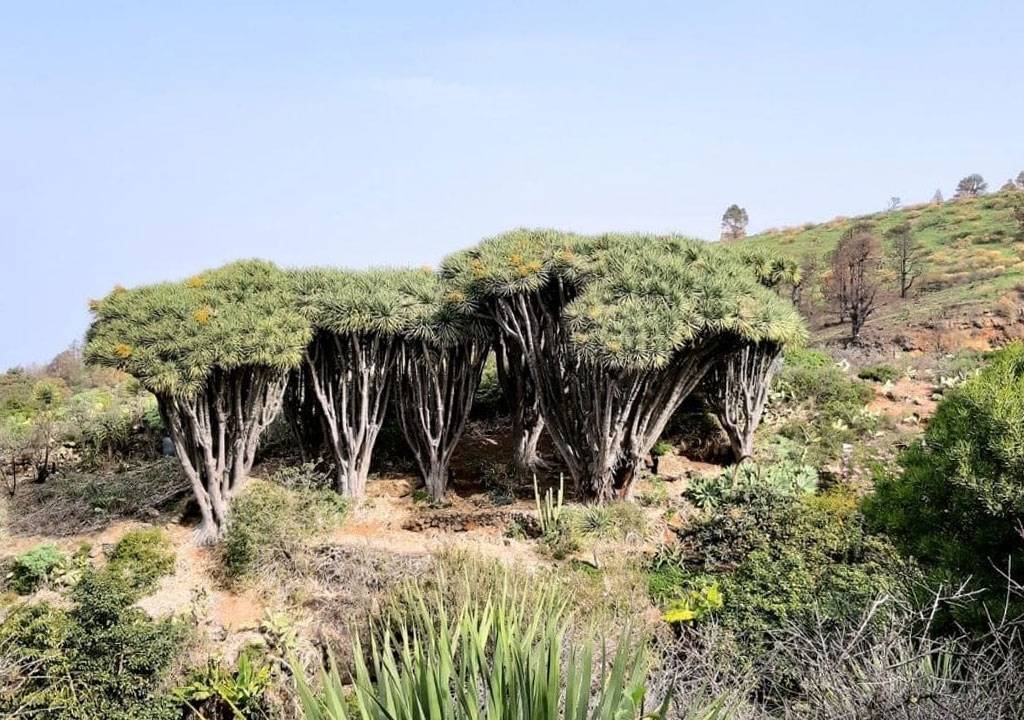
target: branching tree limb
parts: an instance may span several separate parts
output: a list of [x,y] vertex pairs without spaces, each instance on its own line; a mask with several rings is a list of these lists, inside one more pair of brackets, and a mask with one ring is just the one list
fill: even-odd
[[416,460],[428,492],[433,500],[440,501],[444,496],[447,486],[451,458],[464,429],[481,376],[490,345],[488,340],[477,337],[468,337],[462,342],[439,348],[428,342],[408,338],[401,342],[395,374],[395,408],[403,434]]
[[337,334],[327,331],[319,331],[307,350],[304,365],[322,422],[325,443],[332,454],[336,472],[336,489],[341,494],[358,498],[364,495],[374,447],[385,417],[390,389],[390,376],[396,356],[396,338],[374,333],[355,333]]
[[702,386],[704,398],[728,436],[735,460],[739,462],[752,456],[754,448],[754,436],[762,417],[771,384],[782,363],[782,347],[775,343],[745,343],[740,349],[727,354],[713,366],[704,379]]
[[201,516],[201,524],[197,532],[200,542],[214,542],[221,537],[228,523],[230,499],[249,475],[261,436],[280,410],[288,378],[287,372],[279,369],[252,367],[227,371],[215,370],[208,379],[205,388],[193,396],[183,397],[157,392],[159,408],[180,462],[193,490]]
[[538,452],[538,444],[544,429],[544,423],[540,407],[540,400],[527,363],[518,344],[499,337],[494,346],[498,379],[511,410],[511,433],[513,441],[513,465],[520,474],[529,475],[543,463]]

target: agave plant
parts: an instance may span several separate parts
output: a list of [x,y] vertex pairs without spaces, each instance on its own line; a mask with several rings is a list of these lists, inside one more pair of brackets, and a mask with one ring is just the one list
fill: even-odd
[[564,602],[549,593],[528,603],[522,594],[507,589],[468,605],[453,613],[440,595],[406,592],[406,613],[377,626],[370,636],[368,664],[358,639],[354,648],[356,660],[351,694],[347,689],[334,659],[321,674],[322,695],[317,693],[302,672],[296,674],[298,694],[306,720],[635,720],[667,717],[669,698],[650,713],[645,706],[646,665],[641,651],[624,644],[597,662],[594,641],[571,642]]

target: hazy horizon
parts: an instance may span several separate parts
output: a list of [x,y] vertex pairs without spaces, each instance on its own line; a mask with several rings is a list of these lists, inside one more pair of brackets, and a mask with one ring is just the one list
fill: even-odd
[[168,7],[100,3],[78,6],[41,2],[0,9],[0,239],[8,283],[0,300],[0,368],[46,361],[85,333],[88,302],[113,287],[182,277],[238,257],[262,257],[286,266],[318,264],[354,267],[434,264],[451,251],[512,227],[671,232],[717,240],[723,210],[734,201],[749,210],[751,231],[882,210],[892,195],[909,204],[927,201],[938,187],[949,198],[962,175],[981,172],[992,191],[1024,169],[1022,3],[870,2],[845,8],[793,1],[769,7],[737,2],[691,9],[672,3],[588,4],[584,10],[528,3],[509,10],[474,3],[281,6],[269,3],[213,8],[187,2]]

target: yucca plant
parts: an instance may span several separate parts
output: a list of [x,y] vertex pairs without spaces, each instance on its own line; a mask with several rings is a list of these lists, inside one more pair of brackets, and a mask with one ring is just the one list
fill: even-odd
[[536,475],[533,476],[535,501],[541,533],[545,535],[556,531],[563,524],[564,478],[560,476],[558,493],[556,497],[552,488],[548,488],[542,496],[539,490]]
[[440,595],[407,592],[408,614],[377,626],[370,635],[369,664],[358,640],[355,645],[356,664],[350,693],[334,660],[321,674],[322,693],[318,694],[301,671],[295,677],[305,720],[614,720],[667,717],[668,698],[648,715],[645,706],[645,663],[641,651],[622,645],[607,657],[598,653],[592,640],[572,640],[564,603],[549,592],[528,605],[524,596],[506,586],[504,590],[452,612]]

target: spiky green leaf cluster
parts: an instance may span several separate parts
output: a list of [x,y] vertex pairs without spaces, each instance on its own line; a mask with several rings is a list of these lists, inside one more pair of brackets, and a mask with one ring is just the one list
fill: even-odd
[[471,335],[487,333],[487,329],[475,315],[472,305],[460,290],[429,269],[377,269],[361,272],[317,268],[293,272],[293,285],[305,316],[315,329],[341,334],[353,333],[374,334],[419,340],[438,347],[450,346]]
[[482,301],[549,289],[560,282],[569,301],[561,313],[576,347],[586,359],[609,366],[634,369],[662,367],[681,349],[725,332],[749,342],[771,341],[785,343],[800,340],[806,331],[796,310],[761,284],[749,265],[728,248],[681,237],[632,234],[579,235],[546,230],[518,230],[485,241],[445,260],[443,274],[468,297]]
[[184,396],[197,393],[214,369],[231,370],[248,365],[284,369],[296,366],[309,339],[309,324],[302,314],[286,276],[271,263],[255,260],[238,261],[179,282],[160,283],[127,290],[118,287],[105,298],[93,303],[94,318],[87,335],[86,360],[128,372],[152,392]]

